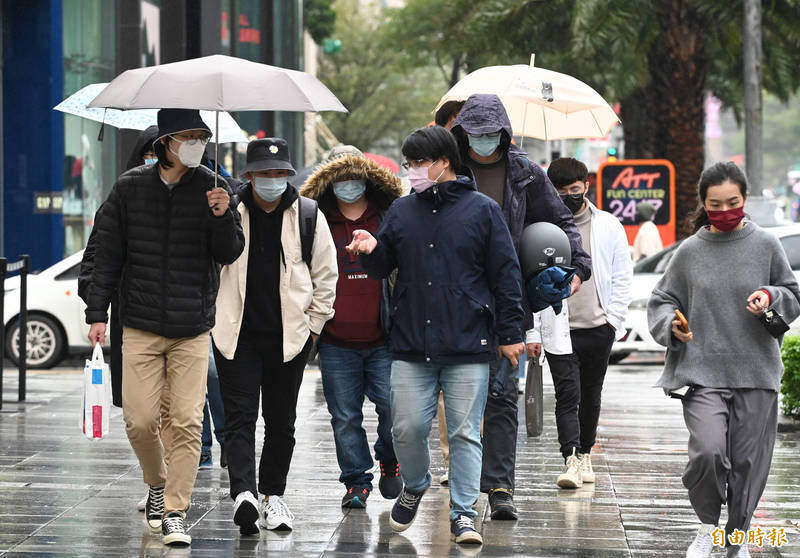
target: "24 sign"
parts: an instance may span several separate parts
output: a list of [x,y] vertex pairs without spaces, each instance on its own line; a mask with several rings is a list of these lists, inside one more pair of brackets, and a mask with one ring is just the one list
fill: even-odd
[[656,208],[654,222],[658,228],[665,246],[675,242],[675,174],[673,165],[668,160],[619,160],[602,164],[598,172],[598,206],[616,216],[625,227],[629,242],[632,244],[639,226],[635,219],[636,207],[639,203],[648,202]]

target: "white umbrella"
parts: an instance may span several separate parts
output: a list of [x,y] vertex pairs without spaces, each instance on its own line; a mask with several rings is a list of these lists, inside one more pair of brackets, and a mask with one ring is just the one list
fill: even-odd
[[[89,107],[128,109],[151,108],[183,108],[218,111],[244,111],[256,110],[309,112],[325,110],[348,112],[328,88],[314,76],[305,72],[277,67],[223,55],[213,55],[200,58],[125,71],[117,77],[90,103]],[[220,126],[217,118],[216,130]]]
[[[152,125],[157,125],[157,115],[158,109],[136,109],[124,111],[115,109],[87,108],[88,103],[107,87],[108,83],[96,83],[84,87],[54,107],[56,110],[116,127],[137,130],[143,130]],[[219,129],[220,143],[248,142],[248,138],[228,112],[220,111]],[[214,129],[215,115],[214,111],[200,111],[200,115],[203,120],[210,128]],[[217,144],[216,134],[210,140]]]
[[514,134],[546,140],[580,138],[605,137],[613,126],[619,122],[617,115],[600,94],[583,82],[571,76],[533,66],[533,55],[530,65],[513,65],[484,67],[470,73],[453,86],[440,100],[435,111],[448,101],[462,101],[477,93],[495,94],[501,99],[510,119]]

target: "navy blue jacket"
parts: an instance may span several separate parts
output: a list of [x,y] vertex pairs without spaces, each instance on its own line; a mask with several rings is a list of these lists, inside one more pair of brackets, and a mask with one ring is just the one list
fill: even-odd
[[591,275],[591,258],[583,248],[580,234],[574,223],[573,215],[563,203],[553,185],[540,166],[527,159],[524,153],[511,143],[512,128],[504,106],[496,95],[484,94],[474,94],[466,101],[451,129],[458,141],[462,160],[467,160],[468,143],[467,134],[491,133],[502,129],[501,150],[507,154],[507,168],[502,209],[517,250],[522,232],[527,225],[537,222],[546,221],[556,225],[566,232],[572,248],[571,265],[576,268],[578,276],[585,282]]
[[398,275],[391,302],[391,323],[390,338],[394,359],[445,365],[487,362],[497,359],[497,341],[504,345],[521,342],[522,308],[521,272],[510,234],[498,204],[486,196],[477,192],[474,180],[460,175],[457,180],[439,184],[420,194],[414,193],[396,200],[390,208],[377,233],[378,247],[369,255],[361,254],[362,264],[372,278],[382,279],[397,267]]

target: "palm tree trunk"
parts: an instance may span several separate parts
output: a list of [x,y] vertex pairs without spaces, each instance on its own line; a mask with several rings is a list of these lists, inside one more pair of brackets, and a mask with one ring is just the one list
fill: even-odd
[[708,62],[705,41],[705,30],[713,23],[708,21],[684,0],[663,2],[659,19],[660,33],[651,51],[649,64],[651,79],[656,95],[658,139],[657,155],[669,160],[674,164],[676,172],[676,217],[678,238],[683,238],[694,233],[690,222],[692,213],[698,207],[696,185],[704,166],[705,158],[704,148],[705,114],[704,100]]
[[656,136],[656,129],[653,124],[656,120],[656,108],[653,87],[649,84],[638,88],[620,101],[620,117],[623,123],[624,141],[624,158],[629,159],[650,159],[656,157],[658,142]]

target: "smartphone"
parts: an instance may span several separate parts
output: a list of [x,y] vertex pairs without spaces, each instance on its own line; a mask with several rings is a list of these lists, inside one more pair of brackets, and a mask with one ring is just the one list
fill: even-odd
[[674,311],[677,318],[680,322],[679,329],[685,333],[689,333],[689,326],[688,322],[686,318],[679,309],[675,309]]

